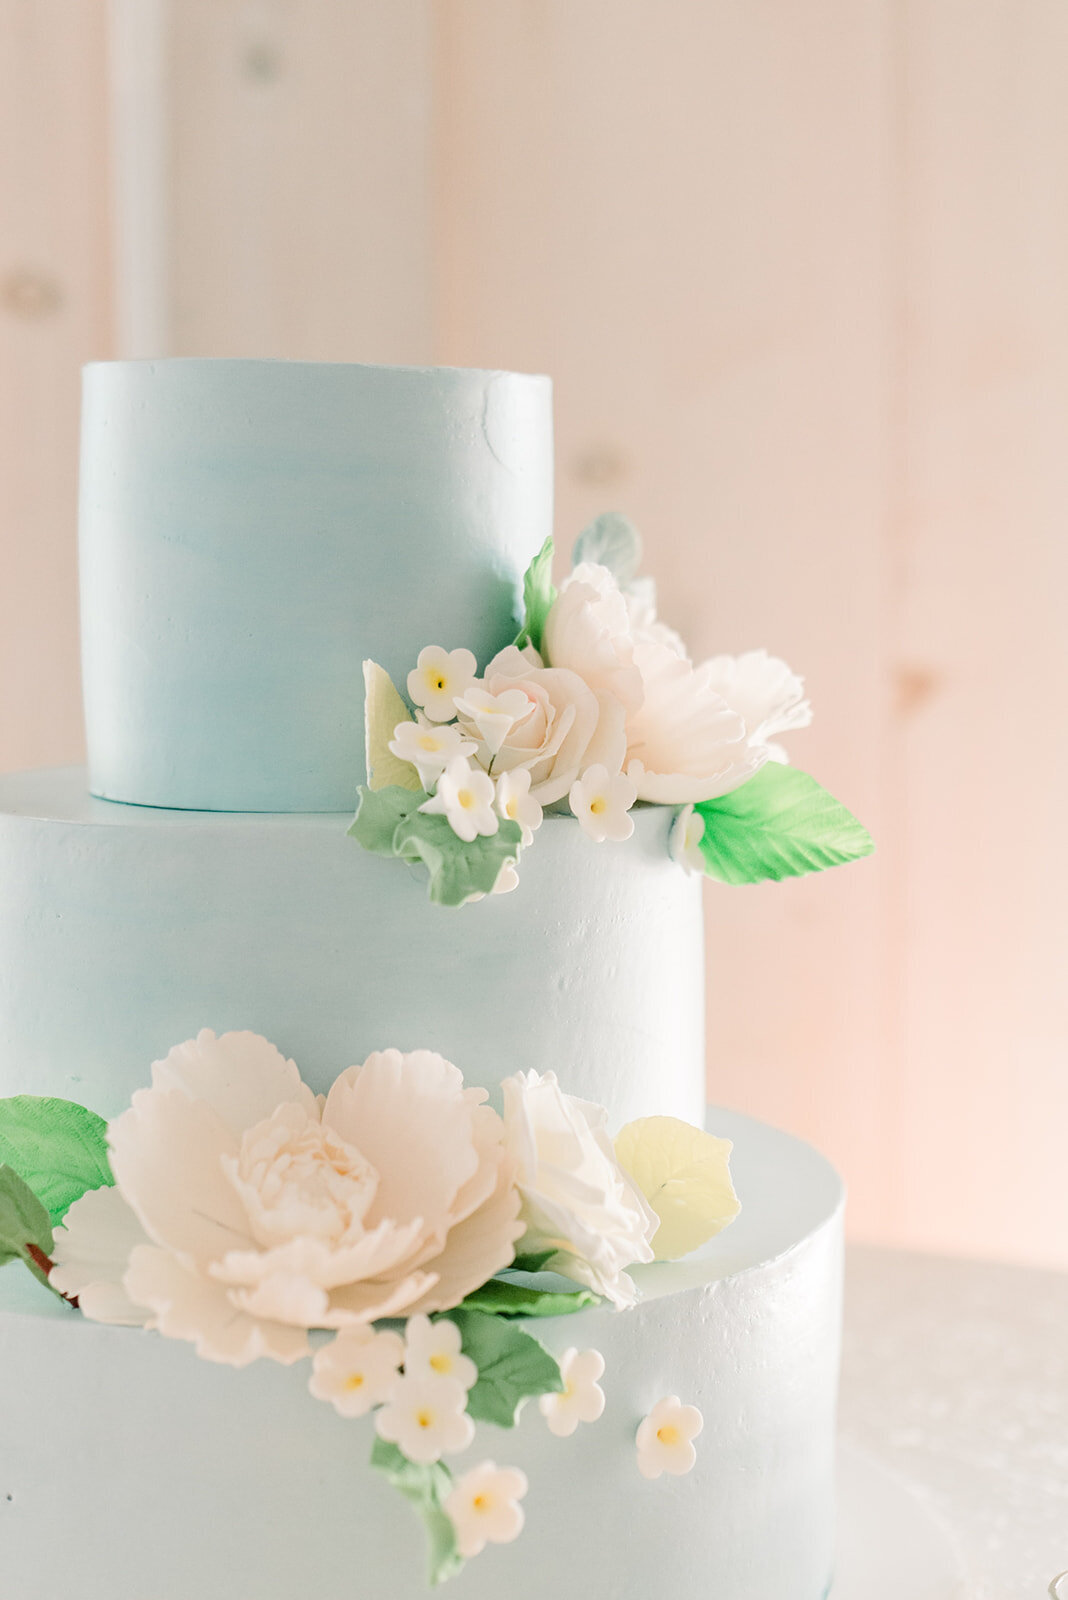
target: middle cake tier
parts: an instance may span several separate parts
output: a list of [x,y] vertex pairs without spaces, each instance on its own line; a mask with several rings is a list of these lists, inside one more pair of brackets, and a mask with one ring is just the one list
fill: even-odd
[[613,1130],[634,1117],[660,1113],[701,1123],[705,1098],[701,887],[668,856],[669,808],[638,809],[634,836],[623,845],[593,843],[570,817],[550,815],[525,860],[519,889],[455,911],[427,905],[425,875],[369,854],[346,837],[344,817],[330,815],[252,815],[177,812],[119,805],[90,798],[82,770],[0,776],[0,1095],[27,1093],[70,1097],[110,1117],[146,1082],[148,1065],[200,1030],[249,1029],[264,1035],[296,1061],[307,1083],[323,1091],[343,1068],[384,1047],[434,1049],[455,1062],[470,1083],[494,1084],[517,1070],[555,1070],[567,1091],[607,1106]]

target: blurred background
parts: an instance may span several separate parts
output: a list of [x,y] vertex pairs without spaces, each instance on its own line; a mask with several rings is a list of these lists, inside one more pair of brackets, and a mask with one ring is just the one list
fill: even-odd
[[0,770],[81,760],[75,549],[79,365],[92,357],[173,355],[266,356],[546,370],[556,382],[558,548],[603,508],[625,509],[643,529],[665,614],[700,655],[766,645],[805,674],[817,717],[791,753],[866,821],[879,843],[871,862],[786,886],[708,889],[710,1093],[816,1141],[847,1174],[854,1238],[933,1250],[1068,1267],[1068,745],[1065,713],[1068,655],[1068,7],[1055,0],[61,0],[0,0]]

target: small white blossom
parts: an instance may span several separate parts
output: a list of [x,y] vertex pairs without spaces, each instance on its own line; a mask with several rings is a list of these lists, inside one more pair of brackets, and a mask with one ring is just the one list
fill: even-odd
[[558,1437],[567,1437],[573,1434],[580,1422],[592,1423],[600,1418],[605,1408],[605,1396],[597,1381],[605,1372],[604,1356],[596,1348],[580,1352],[574,1348],[568,1348],[558,1360],[565,1387],[561,1393],[544,1393],[539,1400],[539,1408],[553,1434]]
[[416,768],[423,788],[429,791],[450,761],[459,756],[467,757],[475,753],[477,746],[464,738],[459,728],[450,724],[432,724],[421,715],[418,721],[407,720],[398,724],[388,745],[389,751],[400,760],[408,762]]
[[444,1501],[444,1508],[455,1529],[459,1554],[467,1560],[480,1553],[487,1543],[507,1544],[517,1538],[524,1525],[524,1512],[518,1502],[526,1495],[528,1484],[525,1474],[517,1468],[497,1468],[494,1462],[486,1461],[458,1478]]
[[471,1445],[475,1432],[474,1421],[466,1414],[467,1391],[458,1378],[433,1374],[426,1376],[404,1376],[398,1384],[390,1401],[377,1412],[375,1418],[376,1430],[383,1439],[395,1444],[406,1458],[414,1463],[428,1465],[439,1460],[442,1455],[459,1453]]
[[585,832],[598,843],[606,840],[623,841],[630,837],[634,829],[633,818],[628,814],[637,797],[635,784],[624,774],[610,775],[605,765],[597,764],[590,767],[570,788],[569,805]]
[[309,1387],[314,1397],[332,1403],[341,1416],[358,1417],[391,1398],[400,1380],[399,1370],[405,1355],[404,1342],[397,1333],[389,1331],[378,1332],[364,1324],[342,1330],[331,1342],[315,1353]]
[[543,807],[531,794],[531,775],[529,769],[518,768],[502,774],[497,781],[496,794],[496,808],[501,818],[518,822],[522,830],[521,843],[524,847],[531,843],[534,831],[540,827],[543,819]]
[[464,695],[456,697],[457,711],[473,723],[486,747],[486,752],[491,759],[496,756],[512,730],[531,718],[536,708],[534,701],[520,688],[507,688],[495,693],[479,685],[472,685]]
[[460,1330],[456,1323],[446,1318],[433,1322],[424,1314],[418,1314],[407,1321],[404,1348],[405,1375],[417,1377],[449,1377],[455,1379],[466,1392],[477,1382],[478,1370],[474,1362],[462,1353],[462,1343]]
[[705,818],[695,810],[694,804],[688,804],[679,811],[673,824],[669,840],[669,850],[672,857],[689,875],[703,875],[705,870],[704,859],[700,849],[700,842],[705,832]]
[[423,708],[427,717],[434,722],[449,722],[456,716],[455,698],[463,695],[474,680],[477,670],[477,662],[471,651],[465,648],[448,651],[439,646],[427,646],[420,651],[416,667],[408,674],[407,685],[409,698],[414,704]]
[[418,809],[424,813],[444,815],[455,834],[466,842],[472,842],[476,837],[496,834],[499,828],[499,818],[493,807],[495,792],[493,780],[483,771],[472,768],[464,756],[457,756],[451,760],[440,777],[435,795]]
[[677,1396],[669,1396],[660,1400],[639,1426],[636,1437],[638,1468],[647,1479],[657,1479],[663,1472],[680,1477],[689,1472],[696,1463],[696,1452],[692,1441],[703,1429],[703,1416],[697,1407],[681,1404]]

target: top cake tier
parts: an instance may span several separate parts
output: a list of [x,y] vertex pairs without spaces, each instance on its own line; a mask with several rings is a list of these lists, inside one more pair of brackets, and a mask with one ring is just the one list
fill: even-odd
[[83,665],[91,788],[101,798],[172,808],[248,811],[347,811],[363,775],[361,662],[369,655],[402,683],[421,645],[470,646],[482,663],[514,634],[520,576],[552,528],[551,386],[548,378],[497,372],[265,361],[185,359],[94,364],[84,374],[80,522]]

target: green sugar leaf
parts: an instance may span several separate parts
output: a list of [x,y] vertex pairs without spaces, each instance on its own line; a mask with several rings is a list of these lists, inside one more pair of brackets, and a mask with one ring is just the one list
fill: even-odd
[[697,804],[695,808],[706,824],[700,846],[707,874],[729,885],[796,877],[860,859],[874,851],[873,840],[859,821],[811,777],[791,766],[769,761],[751,780],[727,795]]
[[376,1438],[371,1455],[371,1466],[406,1498],[422,1519],[428,1535],[429,1581],[435,1587],[460,1571],[465,1562],[458,1552],[454,1527],[443,1506],[453,1480],[448,1468],[441,1462],[423,1466],[409,1461],[395,1444]]
[[434,903],[449,906],[461,906],[474,894],[486,895],[491,892],[505,862],[518,860],[522,832],[519,823],[503,819],[495,835],[478,837],[469,843],[459,839],[444,816],[416,811],[399,821],[394,833],[394,853],[406,860],[422,862],[429,872],[429,898]]
[[531,1396],[562,1391],[564,1386],[558,1363],[533,1336],[505,1318],[462,1307],[444,1314],[460,1328],[463,1352],[476,1364],[479,1379],[469,1392],[467,1409],[472,1418],[491,1422],[502,1427],[514,1426],[524,1401]]
[[530,642],[540,653],[545,622],[556,595],[556,591],[552,583],[551,573],[554,545],[550,535],[530,564],[524,576],[523,586],[524,604],[524,622],[514,644],[521,648]]
[[517,1254],[508,1270],[514,1272],[536,1273],[544,1269],[549,1261],[559,1252],[554,1248],[548,1248],[541,1251]]
[[106,1139],[107,1123],[95,1113],[68,1100],[25,1095],[0,1100],[0,1163],[6,1163],[16,1171],[46,1207],[53,1225],[62,1220],[70,1206],[87,1191],[114,1184],[109,1164]]
[[346,832],[370,852],[389,857],[395,856],[394,841],[398,823],[408,819],[429,796],[423,791],[414,792],[404,787],[393,785],[376,790],[361,786],[358,791],[358,808],[353,822]]
[[0,1165],[0,1266],[20,1258],[39,1281],[50,1287],[47,1274],[34,1252],[50,1260],[54,1246],[52,1226],[47,1209],[22,1178],[8,1164]]
[[606,512],[594,519],[578,537],[573,550],[572,561],[573,567],[585,562],[604,566],[612,573],[620,587],[626,588],[635,577],[641,564],[643,550],[641,536],[635,525],[620,512]]
[[[461,1308],[504,1318],[535,1318],[567,1315],[599,1303],[599,1297],[589,1290],[559,1291],[524,1285],[509,1280],[494,1278],[464,1298]],[[518,1260],[515,1265],[518,1270],[532,1270],[519,1267]]]

